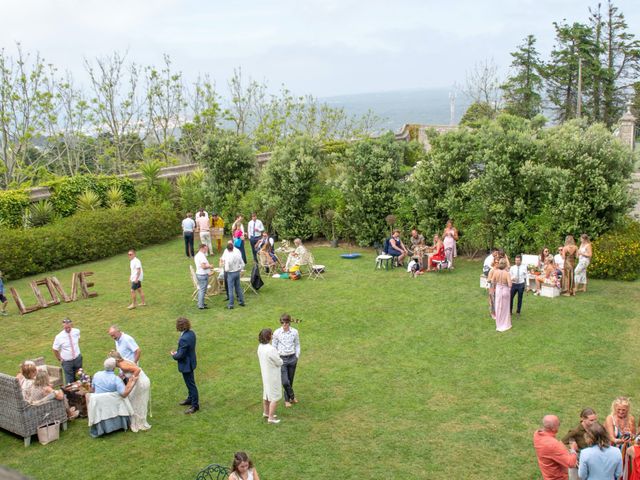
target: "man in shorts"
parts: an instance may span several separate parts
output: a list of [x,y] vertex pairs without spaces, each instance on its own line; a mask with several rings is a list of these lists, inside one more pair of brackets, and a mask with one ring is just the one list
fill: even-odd
[[136,308],[137,291],[140,295],[140,306],[146,306],[144,294],[142,288],[143,272],[141,262],[136,256],[136,251],[132,249],[127,253],[130,260],[130,267],[131,297],[131,304],[127,307],[129,310]]

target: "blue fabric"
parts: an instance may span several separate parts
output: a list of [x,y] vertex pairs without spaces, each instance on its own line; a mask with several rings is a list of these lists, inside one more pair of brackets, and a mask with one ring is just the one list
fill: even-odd
[[609,447],[602,449],[596,445],[581,450],[580,455],[580,461],[578,475],[583,480],[608,480],[620,478],[622,475],[622,460],[621,451],[617,448],[613,447]]
[[173,357],[178,363],[178,370],[181,372],[192,372],[196,367],[196,334],[191,330],[185,330],[180,337],[177,350]]
[[99,371],[93,376],[92,384],[95,393],[103,393],[118,392],[121,396],[124,392],[125,386],[122,380],[112,371]]
[[199,396],[197,387],[195,381],[194,372],[182,372],[183,378],[188,390],[188,395],[187,402],[189,402],[193,408],[199,409]]
[[4,285],[3,280],[4,279],[0,278],[0,294],[4,294]]
[[110,433],[114,431],[122,429],[126,431],[129,427],[130,423],[130,416],[118,416],[108,419],[106,419],[96,424],[92,425],[90,429],[90,433],[91,437],[96,438],[105,434]]
[[388,254],[389,254],[390,246],[390,238],[386,238],[384,244],[383,249],[383,253]]

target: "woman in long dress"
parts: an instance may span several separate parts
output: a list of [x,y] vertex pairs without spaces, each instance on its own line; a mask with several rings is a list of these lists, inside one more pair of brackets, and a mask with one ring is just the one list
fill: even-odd
[[135,413],[131,418],[131,423],[130,427],[133,432],[150,429],[151,425],[147,421],[148,406],[150,399],[150,380],[141,368],[134,363],[124,359],[117,351],[111,351],[108,355],[116,360],[116,365],[127,378],[137,377],[137,381],[128,397]]
[[587,271],[592,255],[592,246],[587,234],[582,234],[580,238],[580,246],[577,253],[579,260],[574,272],[574,278],[576,286],[576,292],[581,291],[586,292],[587,282]]
[[443,234],[443,241],[444,245],[445,253],[451,252],[448,258],[449,263],[451,268],[453,265],[453,258],[457,257],[457,247],[458,233],[457,229],[453,225],[452,220],[448,220],[445,228]]
[[240,250],[243,261],[246,265],[247,260],[244,243],[245,233],[243,222],[243,215],[238,215],[232,226],[231,230],[234,243],[234,246]]
[[497,269],[494,269],[492,279],[495,285],[495,313],[496,331],[503,332],[508,330],[512,327],[511,322],[511,315],[510,311],[511,305],[511,286],[512,284],[511,277],[507,268],[507,262],[504,258],[499,261]]
[[275,413],[277,407],[277,403],[282,397],[282,389],[281,368],[283,361],[278,354],[277,350],[271,344],[272,334],[272,330],[267,328],[260,331],[258,339],[260,343],[257,352],[261,370],[263,385],[263,417],[267,418],[269,424],[276,424],[280,422]]
[[572,235],[567,235],[563,249],[562,255],[564,259],[564,264],[562,278],[562,294],[565,296],[575,296],[575,286],[574,273],[577,248],[575,244],[575,241]]

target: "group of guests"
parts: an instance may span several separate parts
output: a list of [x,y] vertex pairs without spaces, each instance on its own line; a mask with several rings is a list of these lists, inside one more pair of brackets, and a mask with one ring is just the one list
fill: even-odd
[[[529,279],[529,266],[522,265],[522,255],[515,255],[513,267],[504,250],[494,248],[484,261],[483,268],[483,273],[486,277],[489,303],[489,313],[496,323],[496,330],[500,332],[507,331],[512,327],[511,320],[514,299],[517,295],[517,317],[521,313],[523,294],[528,289]],[[584,233],[580,238],[580,248],[576,246],[573,236],[568,235],[563,246],[558,247],[556,255],[552,255],[547,247],[543,248],[539,256],[535,269],[537,274],[534,278],[535,283],[534,294],[539,295],[543,285],[558,286],[561,290],[561,294],[565,296],[575,296],[576,292],[581,291],[586,292],[587,280],[587,268],[590,262],[592,254],[592,246],[588,236]]]
[[[103,364],[103,370],[96,372],[92,379],[87,404],[91,428],[90,434],[95,437],[122,428],[136,432],[149,429],[147,418],[148,408],[150,401],[150,380],[138,364],[141,353],[140,347],[132,337],[114,325],[109,328],[108,333],[114,341],[116,347],[111,350]],[[32,405],[53,400],[65,402],[68,419],[77,418],[80,412],[74,407],[70,407],[63,390],[53,388],[46,367],[36,367],[34,362],[27,360],[22,363],[17,377],[25,400]],[[76,377],[81,375],[83,360],[80,348],[80,330],[74,327],[71,319],[65,318],[63,322],[63,330],[56,335],[52,349],[64,372],[64,384],[68,385],[76,382]],[[120,374],[114,373],[117,367]]]
[[410,242],[410,247],[405,246],[400,237],[400,230],[397,229],[393,231],[391,237],[385,240],[384,253],[393,256],[399,266],[403,266],[405,257],[410,259],[408,271],[420,274],[438,269],[444,264],[448,268],[453,268],[453,260],[457,255],[456,243],[458,239],[458,231],[453,225],[452,219],[447,222],[442,235],[436,234],[433,237],[433,242],[431,246],[426,243],[424,235],[420,234],[416,228],[411,231]]
[[627,397],[618,397],[612,403],[610,412],[603,425],[598,422],[598,415],[594,409],[586,408],[581,411],[578,425],[568,431],[560,441],[556,439],[560,424],[558,417],[554,415],[547,415],[543,418],[542,427],[534,433],[533,442],[542,476],[546,480],[561,480],[565,479],[598,480],[613,479],[640,480],[640,436],[636,436],[637,431],[634,417],[630,414],[631,404]]

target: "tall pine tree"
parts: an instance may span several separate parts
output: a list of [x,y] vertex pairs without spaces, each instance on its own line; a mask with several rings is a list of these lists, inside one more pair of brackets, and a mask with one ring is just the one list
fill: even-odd
[[543,83],[541,75],[542,67],[538,52],[535,47],[536,39],[533,35],[528,35],[518,47],[517,51],[511,53],[513,60],[511,64],[512,74],[501,87],[505,104],[504,110],[508,113],[530,119],[540,113],[542,108],[542,99],[540,93]]

